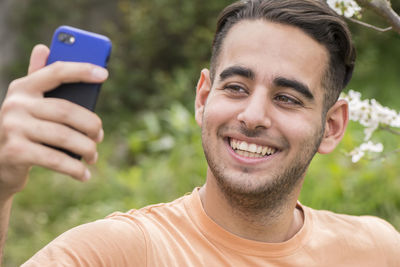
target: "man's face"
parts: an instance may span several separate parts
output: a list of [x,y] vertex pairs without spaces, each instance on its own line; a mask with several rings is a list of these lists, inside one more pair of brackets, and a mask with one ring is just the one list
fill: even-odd
[[263,197],[267,194],[289,194],[302,178],[311,159],[317,150],[323,134],[323,89],[320,84],[328,62],[328,54],[325,48],[303,32],[295,27],[258,20],[252,21],[244,20],[232,27],[225,38],[218,61],[214,80],[211,89],[207,88],[207,80],[203,84],[203,89],[199,89],[197,99],[203,95],[204,109],[200,112],[196,112],[196,119],[202,127],[203,146],[211,173],[222,190],[229,194],[255,195]]

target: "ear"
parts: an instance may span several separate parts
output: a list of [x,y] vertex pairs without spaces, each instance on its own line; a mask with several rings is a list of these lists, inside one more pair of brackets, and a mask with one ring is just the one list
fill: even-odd
[[343,100],[338,100],[329,110],[326,116],[324,136],[318,149],[318,153],[325,154],[332,152],[340,142],[345,132],[348,122],[348,105],[347,101]]
[[209,94],[211,89],[211,83],[209,71],[208,69],[203,69],[200,74],[200,77],[198,81],[196,90],[195,107],[195,118],[197,123],[200,127],[202,126],[202,122],[205,105]]

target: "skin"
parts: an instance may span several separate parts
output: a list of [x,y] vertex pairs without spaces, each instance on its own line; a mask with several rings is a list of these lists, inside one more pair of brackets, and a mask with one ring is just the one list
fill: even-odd
[[101,142],[104,134],[101,119],[94,113],[73,103],[59,99],[44,98],[43,93],[57,87],[60,83],[79,82],[87,82],[96,83],[105,81],[108,76],[107,70],[93,65],[84,63],[58,62],[45,67],[46,61],[50,50],[44,45],[36,45],[32,52],[27,76],[17,79],[10,84],[7,95],[0,109],[0,262],[6,235],[13,196],[24,188],[29,176],[29,172],[32,166],[41,166],[70,176],[81,181],[90,179],[90,172],[84,163],[70,157],[63,153],[43,145],[43,143],[60,146],[82,156],[86,164],[94,164],[97,159],[97,143]]
[[[203,70],[198,83],[196,99],[196,121],[202,128],[202,137],[205,154],[209,165],[206,183],[199,192],[205,212],[218,224],[232,233],[248,239],[267,242],[281,242],[289,239],[300,230],[303,223],[302,211],[296,207],[307,167],[316,152],[325,153],[332,151],[342,138],[347,122],[347,103],[339,100],[327,113],[326,117],[322,118],[324,90],[320,84],[328,62],[328,54],[325,48],[299,29],[294,27],[260,20],[252,21],[245,20],[238,23],[229,31],[224,41],[216,70],[215,80],[211,81],[208,69]],[[275,148],[277,152],[271,156],[255,159],[238,155],[231,149],[229,142],[230,138]]]

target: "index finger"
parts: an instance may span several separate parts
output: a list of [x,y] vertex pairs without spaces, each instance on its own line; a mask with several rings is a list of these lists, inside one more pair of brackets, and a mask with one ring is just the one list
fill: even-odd
[[33,93],[43,93],[51,90],[64,83],[84,82],[91,83],[100,83],[107,79],[108,75],[108,71],[101,67],[89,63],[67,62],[58,61],[47,66],[39,70],[24,78],[25,84],[23,90],[28,90]]

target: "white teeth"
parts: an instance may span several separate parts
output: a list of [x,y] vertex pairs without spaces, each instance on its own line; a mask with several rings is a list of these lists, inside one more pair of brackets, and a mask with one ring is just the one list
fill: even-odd
[[236,153],[242,156],[247,157],[253,158],[254,157],[262,157],[266,155],[271,155],[275,153],[276,149],[271,147],[265,146],[261,146],[254,144],[248,144],[247,142],[243,141],[239,141],[231,138],[230,141],[231,148],[234,149]]
[[265,156],[268,150],[268,147],[264,147],[262,151],[262,155]]
[[231,147],[234,149],[236,149],[236,141],[235,140],[231,140],[230,143]]
[[248,151],[248,144],[247,143],[243,141],[244,142],[241,142],[239,147],[238,148],[238,149],[246,151],[247,149]]
[[253,144],[251,144],[248,146],[248,150],[253,153],[255,153],[257,150],[257,145]]
[[238,150],[235,152],[241,156],[245,156],[244,155],[245,152],[241,150]]

